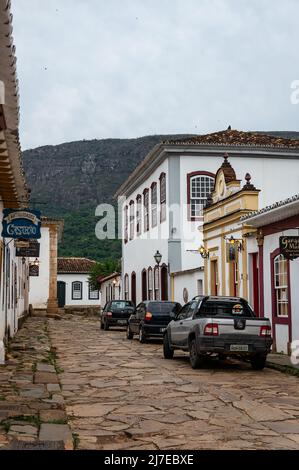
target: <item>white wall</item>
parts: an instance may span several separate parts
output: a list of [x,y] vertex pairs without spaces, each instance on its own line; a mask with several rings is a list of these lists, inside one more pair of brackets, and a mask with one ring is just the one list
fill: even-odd
[[174,285],[174,296],[173,300],[182,304],[183,306],[185,303],[183,294],[185,287],[188,291],[188,302],[197,295],[204,293],[199,291],[199,280],[203,288],[203,271],[196,271],[198,272],[184,273],[175,276],[173,281]]
[[[39,240],[40,246],[39,271],[39,276],[33,277],[32,275],[30,278],[30,286],[29,301],[33,306],[33,308],[40,309],[46,309],[49,296],[49,287],[50,265],[50,233],[48,227],[41,227],[41,239]],[[34,261],[33,257],[30,261]]]
[[[121,278],[119,275],[118,277],[111,279],[101,283],[101,305],[103,309],[105,305],[108,300],[122,300],[123,298],[122,293]],[[114,290],[113,288],[113,283],[114,279],[116,282]],[[108,297],[106,294],[108,288],[110,293]],[[113,293],[114,291],[114,295],[113,297]],[[111,295],[112,292],[112,297]]]
[[[68,306],[72,305],[83,306],[96,306],[101,304],[101,296],[99,292],[99,299],[89,299],[89,289],[88,274],[57,274],[57,281],[61,281],[66,283],[66,301],[65,305]],[[76,281],[82,282],[82,299],[80,300],[72,299],[72,283]]]

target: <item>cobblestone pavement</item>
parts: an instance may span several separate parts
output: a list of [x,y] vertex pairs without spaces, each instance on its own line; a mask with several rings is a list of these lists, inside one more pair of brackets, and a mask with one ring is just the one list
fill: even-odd
[[49,329],[52,342],[57,352],[59,367],[64,370],[59,376],[69,422],[78,449],[283,449],[299,449],[299,395],[298,378],[269,369],[259,372],[253,371],[249,365],[236,362],[214,362],[199,370],[191,370],[186,353],[177,353],[172,361],[163,359],[161,343],[157,341],[141,345],[136,339],[128,341],[123,330],[101,331],[97,319],[73,317],[59,321],[49,320]]
[[56,361],[55,351],[51,346],[48,330],[48,318],[28,318],[23,327],[9,345],[8,354],[8,360],[5,365],[0,365],[0,449],[73,449],[73,437],[69,428],[64,409],[64,401],[59,382],[59,371]]

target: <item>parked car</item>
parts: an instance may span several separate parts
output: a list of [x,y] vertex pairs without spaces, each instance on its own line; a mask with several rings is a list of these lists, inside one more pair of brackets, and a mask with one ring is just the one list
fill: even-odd
[[135,309],[134,303],[130,301],[126,300],[113,300],[107,302],[102,312],[101,317],[100,323],[101,325],[101,329],[108,330],[110,326],[127,326],[129,317]]
[[270,351],[273,340],[271,336],[271,325],[268,318],[257,318],[249,304],[245,299],[238,297],[210,296],[198,296],[184,306],[174,320],[170,322],[165,332],[163,342],[164,356],[167,360],[173,358],[175,349],[189,351],[191,368],[198,368],[203,364],[205,357],[216,353],[221,359],[230,356],[238,356],[242,358],[249,359],[254,369],[259,370],[264,369],[267,355]]
[[164,332],[168,324],[177,314],[181,308],[180,304],[176,302],[164,301],[144,301],[138,305],[134,313],[130,316],[127,328],[127,339],[133,339],[134,334],[139,335],[139,342],[144,343],[148,337],[163,337]]

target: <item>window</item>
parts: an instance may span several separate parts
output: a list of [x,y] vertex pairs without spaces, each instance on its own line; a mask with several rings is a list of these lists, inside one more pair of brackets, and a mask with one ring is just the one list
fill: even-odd
[[124,210],[124,242],[127,243],[128,241],[128,206],[126,206]]
[[154,271],[154,280],[155,296],[155,300],[160,300],[160,294],[159,277],[159,269],[157,266]]
[[130,238],[131,241],[134,237],[134,226],[135,220],[134,207],[135,209],[134,201],[131,201],[130,204]]
[[203,209],[206,203],[207,198],[212,192],[214,188],[214,175],[211,173],[204,172],[206,173],[192,173],[188,175],[188,198],[189,216],[190,220],[197,220],[203,216]]
[[141,195],[138,195],[136,199],[137,206],[136,211],[136,233],[138,237],[141,233],[141,227],[142,221],[141,223],[142,211],[142,200]]
[[74,281],[72,284],[72,300],[82,300],[82,282],[80,281]]
[[277,317],[288,317],[288,261],[284,257],[284,256],[280,254],[274,258],[274,287],[275,291],[276,313]]
[[129,278],[127,273],[124,278],[124,286],[125,300],[129,300]]
[[163,172],[160,176],[160,222],[162,222],[166,220],[166,174],[164,173]]
[[145,232],[149,230],[149,191],[150,190],[146,189],[144,191],[144,230]]
[[152,223],[152,227],[155,227],[157,224],[157,183],[153,183],[151,187],[151,211]]
[[148,300],[153,300],[153,272],[151,266],[148,270]]
[[90,282],[89,285],[89,300],[99,300],[99,292],[98,290],[94,290],[94,289]]

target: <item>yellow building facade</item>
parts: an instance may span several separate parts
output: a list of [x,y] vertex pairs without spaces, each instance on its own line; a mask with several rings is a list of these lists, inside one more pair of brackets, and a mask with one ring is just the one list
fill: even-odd
[[247,240],[248,234],[256,230],[245,224],[241,225],[240,218],[258,209],[258,197],[259,191],[250,183],[251,178],[248,172],[245,177],[246,183],[241,187],[241,180],[237,179],[235,172],[228,159],[229,155],[225,154],[223,163],[216,173],[214,189],[204,210],[203,241],[203,245],[200,250],[202,255],[205,259],[204,274],[204,294],[211,295],[241,296],[248,299],[248,286],[249,278],[248,273]]

